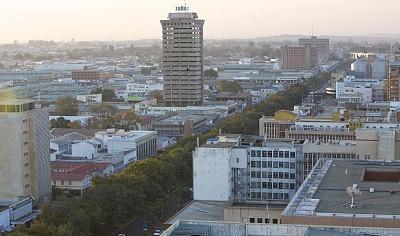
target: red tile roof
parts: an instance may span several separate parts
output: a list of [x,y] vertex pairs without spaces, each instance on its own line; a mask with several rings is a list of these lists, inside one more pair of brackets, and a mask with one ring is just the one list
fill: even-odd
[[51,161],[51,176],[52,180],[67,180],[65,181],[74,180],[82,180],[88,175],[95,173],[102,173],[111,163],[104,163],[82,162],[77,162],[57,161]]

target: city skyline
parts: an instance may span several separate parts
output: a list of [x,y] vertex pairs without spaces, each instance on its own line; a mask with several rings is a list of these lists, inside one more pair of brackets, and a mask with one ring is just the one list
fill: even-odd
[[[192,0],[187,2],[191,10],[198,12],[200,18],[206,20],[207,26],[205,33],[205,39],[248,38],[266,37],[274,35],[291,34],[339,35],[398,34],[396,24],[400,19],[400,15],[396,14],[396,9],[400,8],[400,2],[393,0],[371,0],[367,2],[359,0],[351,1],[339,0],[335,1],[303,0],[296,1],[284,0],[277,2],[261,0],[253,0],[244,5],[244,2],[223,0],[218,1],[204,0]],[[0,39],[0,44],[16,40],[24,42],[31,39],[60,40],[68,41],[72,39],[81,40],[123,40],[156,39],[162,38],[159,29],[159,20],[165,18],[169,12],[173,11],[175,6],[184,3],[179,0],[130,1],[126,0],[99,0],[94,4],[88,1],[68,0],[51,1],[47,0],[3,0],[0,4],[0,24],[5,32]]]

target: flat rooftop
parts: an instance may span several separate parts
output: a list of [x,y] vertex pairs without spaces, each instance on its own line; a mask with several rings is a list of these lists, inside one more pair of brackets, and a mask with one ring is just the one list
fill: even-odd
[[[400,179],[390,173],[400,173],[400,162],[361,161],[349,161],[335,160],[332,164],[318,188],[313,198],[320,199],[316,212],[324,212],[358,214],[400,215]],[[351,209],[346,203],[350,202],[351,198],[346,192],[346,188],[352,186],[357,183],[357,188],[361,191],[361,195],[355,197],[356,207]],[[364,178],[371,174],[371,178]],[[369,192],[372,187],[374,192]],[[389,176],[385,181],[385,175]],[[391,175],[394,178],[390,179]]]
[[400,229],[380,228],[350,227],[313,226],[282,224],[254,224],[244,223],[197,221],[183,220],[175,223],[163,232],[162,236],[176,236],[191,235],[214,236],[279,236],[354,236],[377,235],[388,235],[390,236],[399,235]]
[[[400,162],[392,162],[361,160],[320,160],[306,179],[282,214],[283,216],[308,217],[351,217],[377,219],[400,220]],[[358,189],[362,194],[355,194],[354,199],[355,206],[350,207],[351,197],[346,190],[349,187]]]
[[173,224],[178,222],[181,220],[208,221],[224,221],[224,209],[226,202],[200,201],[193,201],[188,204],[180,211],[174,216],[167,221],[166,224]]

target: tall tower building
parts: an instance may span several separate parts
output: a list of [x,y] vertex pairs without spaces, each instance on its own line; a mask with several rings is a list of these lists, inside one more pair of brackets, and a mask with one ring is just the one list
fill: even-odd
[[388,88],[388,100],[391,101],[399,101],[400,99],[400,62],[396,63],[392,62],[389,66],[388,80],[387,84]]
[[327,38],[318,38],[315,36],[313,36],[309,38],[300,38],[299,41],[299,45],[303,46],[310,45],[313,47],[317,47],[318,51],[318,64],[325,64],[329,62],[329,39]]
[[185,106],[202,105],[203,101],[203,32],[204,20],[199,20],[196,12],[190,12],[188,7],[184,6],[176,7],[176,12],[168,14],[168,20],[161,20],[163,36],[163,60],[164,92],[164,100],[166,106]]
[[30,101],[14,100],[0,100],[0,201],[15,201],[22,197],[32,196],[39,202],[47,199],[51,193],[50,158],[50,150],[49,143],[50,139],[49,128],[48,114],[47,110],[41,109],[36,109],[34,103]]

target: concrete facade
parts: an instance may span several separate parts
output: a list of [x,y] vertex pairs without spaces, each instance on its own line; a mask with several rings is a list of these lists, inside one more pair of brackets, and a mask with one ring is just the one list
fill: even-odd
[[180,106],[203,105],[203,79],[204,75],[203,70],[203,30],[204,20],[198,19],[197,13],[189,12],[187,7],[180,7],[176,13],[170,13],[167,20],[161,20],[163,39],[163,54],[162,59],[163,65],[164,87],[164,100],[166,106]]
[[310,45],[300,46],[285,46],[281,48],[282,54],[282,70],[310,70],[317,66],[318,62],[318,49]]
[[10,101],[0,104],[0,171],[1,175],[0,182],[0,200],[5,201],[15,201],[22,197],[32,196],[38,201],[43,201],[47,200],[51,192],[50,169],[50,150],[49,143],[50,139],[49,128],[48,114],[47,110],[39,109],[35,109],[34,102],[22,101]]

